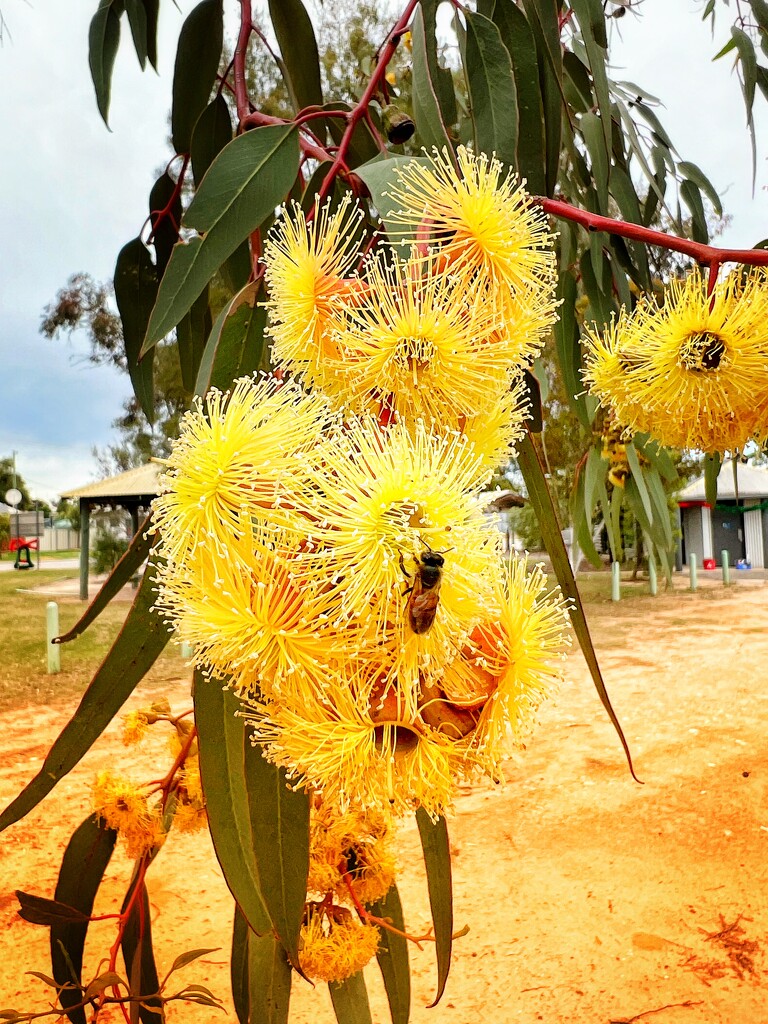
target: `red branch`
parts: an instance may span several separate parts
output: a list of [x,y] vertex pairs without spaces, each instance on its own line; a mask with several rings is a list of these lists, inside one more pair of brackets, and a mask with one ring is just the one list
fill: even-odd
[[238,118],[241,123],[249,112],[249,104],[245,74],[245,65],[248,42],[253,28],[251,6],[250,0],[240,0],[241,11],[240,16],[240,28],[233,60],[235,93]]
[[755,266],[768,266],[768,249],[729,249],[703,244],[629,222],[614,219],[591,213],[559,200],[535,197],[534,201],[548,213],[555,217],[575,222],[592,232],[603,231],[610,234],[614,234],[649,245],[656,245],[685,255],[710,268],[709,282],[711,288],[716,278],[718,269],[723,263],[732,262]]
[[150,211],[150,215],[149,219],[152,227],[148,242],[153,242],[158,227],[164,219],[169,218],[177,235],[179,230],[179,224],[177,224],[171,212],[175,203],[182,191],[186,174],[190,160],[190,154],[184,154],[181,168],[173,191],[168,201],[163,209],[158,211]]
[[[240,125],[241,131],[253,126],[296,124],[296,121],[289,120],[257,111],[252,111],[240,119]],[[305,155],[321,162],[331,161],[331,153],[300,134],[300,145]],[[336,116],[333,112],[332,116]]]
[[409,0],[403,13],[388,36],[370,80],[359,101],[348,115],[346,127],[338,148],[334,161],[323,182],[316,200],[319,203],[331,187],[339,170],[346,168],[346,156],[357,124],[366,116],[369,104],[376,93],[385,77],[387,67],[395,52],[402,36],[407,30],[412,14],[419,0]]

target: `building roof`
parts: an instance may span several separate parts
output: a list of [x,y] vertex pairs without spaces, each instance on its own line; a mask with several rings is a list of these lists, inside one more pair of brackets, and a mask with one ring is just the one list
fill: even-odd
[[61,494],[61,498],[91,499],[105,503],[111,499],[149,497],[156,497],[159,492],[159,479],[164,467],[153,462],[151,462],[108,478],[97,481]]
[[[764,499],[768,498],[768,468],[761,467],[736,461],[738,487],[738,498],[759,498]],[[718,477],[717,486],[717,500],[734,500],[736,496],[734,481],[733,461],[729,459],[722,464]],[[687,485],[678,495],[678,502],[706,501],[704,477],[702,476]]]

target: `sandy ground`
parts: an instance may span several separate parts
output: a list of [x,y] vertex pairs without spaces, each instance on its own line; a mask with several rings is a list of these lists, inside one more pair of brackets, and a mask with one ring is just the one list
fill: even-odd
[[[643,786],[631,780],[578,651],[568,657],[566,683],[525,751],[509,769],[506,788],[478,785],[461,791],[451,822],[457,928],[468,923],[471,933],[457,942],[451,975],[441,1006],[427,1011],[434,987],[433,953],[413,952],[413,1021],[606,1024],[639,1020],[662,1024],[768,1024],[768,867],[768,688],[768,587],[756,584],[625,600],[591,607],[590,617],[609,689],[627,734]],[[16,917],[15,887],[52,897],[62,845],[88,810],[84,787],[100,766],[123,766],[138,778],[156,776],[168,757],[162,742],[143,752],[133,768],[134,751],[122,747],[114,725],[87,758],[34,813],[0,839],[0,1008],[45,1009],[46,988],[24,971],[48,971],[47,932]],[[184,970],[178,981],[207,985],[227,1002],[231,905],[206,835],[172,836],[148,876],[160,975],[180,952],[196,947],[223,947]],[[0,803],[5,804],[32,774],[71,707],[26,707],[0,718]],[[401,892],[410,929],[424,930],[429,914],[417,835],[408,825],[400,840]],[[325,1024],[334,1020],[326,990],[297,981],[292,999],[291,1024]],[[96,906],[99,913],[113,911],[127,885],[131,864],[118,849]],[[169,1007],[168,1021],[194,1024],[227,1018],[213,1010],[176,1004]],[[112,924],[93,925],[85,965],[92,971],[112,940]],[[381,983],[375,967],[367,971],[375,1024],[388,1020]],[[178,682],[165,690],[179,711],[188,704],[188,679],[180,667]],[[147,693],[130,704],[147,703]]]

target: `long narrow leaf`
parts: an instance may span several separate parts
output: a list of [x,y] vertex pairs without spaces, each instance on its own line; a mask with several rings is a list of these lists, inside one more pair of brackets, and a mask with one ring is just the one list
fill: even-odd
[[[382,928],[379,948],[376,954],[388,999],[392,1024],[409,1024],[411,992],[408,947],[408,941],[402,936]],[[393,884],[386,896],[372,905],[371,912],[377,917],[390,921],[393,926],[401,931],[405,930],[402,907],[397,887]]]
[[268,915],[293,967],[302,974],[299,959],[299,936],[305,908],[309,862],[309,798],[306,791],[289,789],[284,769],[269,763],[262,755],[261,746],[254,746],[246,736],[244,754],[245,778],[251,822],[251,842],[257,868],[261,895]]
[[195,721],[198,732],[201,777],[212,840],[225,880],[239,908],[255,934],[265,934],[272,928],[261,897],[255,858],[253,854],[244,761],[245,728],[244,719],[235,715],[240,705],[235,695],[214,680],[208,680],[196,671],[193,692]]
[[339,1024],[372,1024],[372,1020],[366,985],[361,971],[339,983],[329,983],[329,990],[335,1014]]
[[[80,982],[84,947],[95,897],[115,846],[118,833],[106,827],[92,814],[74,832],[64,852],[55,892],[55,901],[73,907],[86,918],[82,921],[62,920],[51,924],[50,937],[52,973],[55,980],[60,986],[72,982],[71,969],[75,972],[77,981]],[[82,990],[66,989],[59,994],[60,1004],[65,1008],[74,1006],[82,1001]],[[67,1016],[73,1024],[86,1024],[85,1011],[81,1008],[67,1012]]]
[[450,849],[446,822],[442,816],[434,823],[423,809],[419,808],[415,814],[423,850],[435,939],[438,981],[436,997],[430,1007],[436,1006],[443,994],[450,969],[453,931],[452,875]]
[[518,463],[525,481],[529,498],[537,517],[545,545],[552,561],[554,571],[563,595],[570,600],[570,612],[575,632],[602,703],[618,735],[626,756],[631,775],[638,781],[633,766],[629,747],[608,695],[591,638],[582,602],[572,571],[558,521],[557,514],[536,449],[528,432],[518,447]]
[[139,878],[134,877],[122,905],[121,913],[125,913],[130,902],[130,908],[124,928],[121,947],[132,995],[144,997],[141,1002],[132,1002],[130,1010],[131,1024],[158,1024],[160,1017],[158,1009],[163,1004],[159,995],[160,986],[153,948],[149,899],[145,882],[141,880],[138,895],[134,893]]

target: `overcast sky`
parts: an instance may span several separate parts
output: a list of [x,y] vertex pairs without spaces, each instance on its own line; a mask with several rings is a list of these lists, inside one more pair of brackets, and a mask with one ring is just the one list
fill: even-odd
[[[111,423],[130,387],[117,372],[88,365],[84,340],[51,342],[38,335],[41,310],[74,271],[86,271],[98,279],[110,278],[119,247],[137,234],[147,214],[147,196],[152,183],[169,158],[166,142],[175,42],[184,15],[194,0],[162,1],[160,20],[160,74],[140,72],[125,23],[114,75],[109,133],[98,115],[88,69],[86,34],[97,0],[0,0],[9,31],[0,48],[0,132],[3,148],[0,235],[0,458],[16,450],[18,468],[34,495],[50,501],[62,491],[86,483],[97,475],[91,448],[115,438]],[[761,95],[756,99],[758,134],[757,189],[752,198],[751,160],[740,91],[728,57],[712,65],[708,58],[719,48],[698,16],[702,5],[691,0],[643,0],[641,17],[625,16],[613,55],[616,77],[626,77],[659,96],[666,108],[658,113],[681,154],[709,174],[733,220],[723,242],[747,248],[768,235],[768,124]]]

